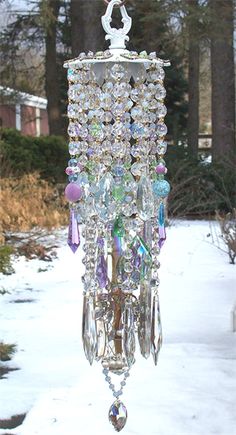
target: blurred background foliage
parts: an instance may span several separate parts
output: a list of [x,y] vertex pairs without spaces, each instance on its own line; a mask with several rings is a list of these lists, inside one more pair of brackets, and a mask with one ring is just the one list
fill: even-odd
[[[169,179],[172,185],[169,204],[169,213],[174,216],[200,217],[213,216],[216,210],[230,212],[235,206],[235,59],[234,39],[235,9],[235,0],[127,0],[126,5],[133,22],[128,49],[156,51],[161,58],[171,60],[171,67],[166,68],[167,107],[168,111],[167,119],[169,148],[166,157]],[[66,182],[64,171],[68,157],[66,132],[67,122],[66,114],[67,96],[66,72],[62,61],[76,56],[83,51],[96,51],[107,47],[99,18],[105,11],[104,0],[38,0],[23,2],[6,0],[0,5],[3,25],[0,37],[1,59],[1,85],[47,98],[50,136],[46,137],[24,137],[17,131],[2,129],[0,137],[2,169],[2,190],[9,192],[10,187],[15,200],[15,193],[27,196],[25,184],[35,193],[36,186],[50,186],[52,195],[39,193],[38,200],[38,222],[42,225],[49,225],[50,217],[44,220],[40,218],[40,209],[52,213],[51,226],[63,224],[65,205],[61,198],[59,202],[53,200],[53,195],[62,198],[62,187]],[[210,150],[199,149],[199,134],[211,134],[212,146]],[[117,8],[113,21],[115,26],[120,24],[120,14]],[[59,210],[63,219],[53,219],[54,210]],[[18,229],[23,228],[27,219],[23,219],[17,221]],[[28,214],[30,225],[35,226],[35,217],[31,221]],[[20,192],[16,186],[24,186]],[[7,211],[13,213],[14,207]],[[10,185],[8,179],[14,180]]]

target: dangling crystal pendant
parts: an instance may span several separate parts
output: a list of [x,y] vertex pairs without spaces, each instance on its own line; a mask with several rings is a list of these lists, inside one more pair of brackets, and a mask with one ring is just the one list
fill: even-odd
[[157,365],[159,352],[161,348],[162,342],[162,329],[160,313],[159,300],[158,295],[153,296],[152,316],[151,335],[151,350],[155,365]]
[[74,210],[71,210],[70,213],[70,220],[68,232],[68,240],[67,242],[71,249],[74,254],[78,248],[80,244],[80,238],[78,224],[76,219]]
[[83,339],[83,343],[85,355],[91,366],[92,364],[97,352],[97,335],[95,317],[94,300],[92,296],[84,296],[83,316],[82,335]]
[[109,410],[109,420],[112,425],[117,432],[121,431],[124,427],[126,423],[127,419],[127,410],[123,403],[118,400],[116,400],[111,406]]

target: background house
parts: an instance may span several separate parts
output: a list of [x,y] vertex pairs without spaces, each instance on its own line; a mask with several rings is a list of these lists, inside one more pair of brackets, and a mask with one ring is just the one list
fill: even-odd
[[21,92],[15,90],[7,87],[0,86],[0,127],[15,128],[23,133],[22,134],[33,136],[48,135],[49,133],[47,109],[47,99]]

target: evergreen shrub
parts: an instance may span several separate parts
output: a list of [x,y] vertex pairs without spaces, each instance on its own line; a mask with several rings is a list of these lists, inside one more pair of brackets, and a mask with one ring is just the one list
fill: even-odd
[[10,175],[19,176],[35,172],[39,172],[42,178],[54,182],[66,182],[66,177],[64,171],[66,162],[68,159],[68,150],[66,142],[64,138],[59,136],[45,136],[37,137],[25,136],[16,130],[14,129],[0,129],[0,139],[2,166],[2,176],[6,177]]

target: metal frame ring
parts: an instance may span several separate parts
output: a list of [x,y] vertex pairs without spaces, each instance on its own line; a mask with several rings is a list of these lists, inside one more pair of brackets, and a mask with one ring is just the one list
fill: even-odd
[[[126,2],[126,0],[120,0],[120,4],[119,5],[115,5],[115,7],[119,7],[123,6]],[[104,3],[108,5],[109,5],[110,1],[111,0],[104,0]]]

